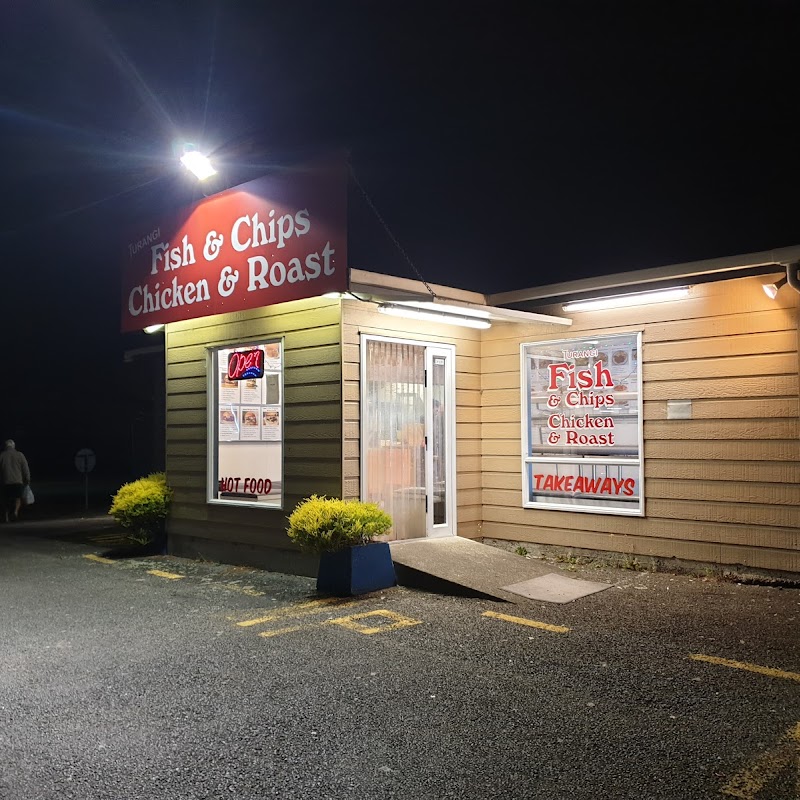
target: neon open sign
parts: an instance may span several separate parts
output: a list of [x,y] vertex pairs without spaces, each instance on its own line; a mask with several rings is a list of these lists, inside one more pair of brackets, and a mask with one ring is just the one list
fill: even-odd
[[262,378],[264,374],[264,350],[259,348],[254,350],[232,352],[229,356],[227,373],[230,380],[238,380],[256,378]]

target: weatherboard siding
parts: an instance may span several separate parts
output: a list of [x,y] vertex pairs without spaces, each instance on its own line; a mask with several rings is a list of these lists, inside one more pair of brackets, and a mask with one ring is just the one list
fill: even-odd
[[[482,335],[482,416],[481,421],[482,515],[481,536],[494,539],[621,552],[641,557],[676,558],[800,572],[800,423],[798,403],[798,296],[787,288],[772,302],[761,291],[762,278],[743,278],[693,286],[691,300],[638,309],[574,314],[570,330],[543,325],[496,324]],[[645,518],[522,508],[520,343],[631,331],[642,330]],[[692,420],[667,420],[667,400],[692,400]],[[545,313],[561,313],[558,307],[536,309]]]
[[379,314],[374,304],[352,300],[344,300],[342,323],[344,415],[344,497],[358,498],[360,494],[360,351],[361,334],[365,334],[439,344],[455,345],[456,358],[456,443],[457,535],[474,538],[480,535],[481,501],[480,453],[481,449],[480,398],[480,377],[481,361],[480,330],[406,319]]
[[[175,494],[169,522],[170,548],[174,553],[208,557],[278,569],[313,573],[314,565],[295,551],[286,535],[286,518],[298,501],[313,493],[342,495],[342,423],[341,316],[339,302],[316,298],[252,310],[169,324],[166,335],[167,385],[166,470]],[[284,340],[284,509],[259,509],[207,503],[208,439],[208,393],[207,362],[209,348],[274,338]]]

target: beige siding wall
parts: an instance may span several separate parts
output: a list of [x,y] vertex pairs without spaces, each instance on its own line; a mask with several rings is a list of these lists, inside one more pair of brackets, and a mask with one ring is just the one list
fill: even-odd
[[456,354],[456,393],[457,415],[456,423],[457,517],[458,534],[467,537],[478,537],[481,517],[481,489],[480,466],[481,455],[480,394],[480,331],[426,322],[419,322],[378,314],[374,304],[350,300],[343,302],[344,461],[344,497],[358,498],[360,493],[360,334],[366,334],[455,345]]
[[[798,418],[798,295],[787,287],[771,302],[760,288],[765,279],[747,278],[694,286],[690,300],[638,309],[575,314],[572,328],[499,324],[482,334],[482,415],[483,521],[480,535],[491,538],[613,551],[659,557],[673,557],[778,570],[800,571],[800,422]],[[521,497],[520,342],[643,330],[643,367],[646,518],[523,509]],[[667,420],[667,400],[692,400],[693,420]],[[539,310],[560,313],[558,308]]]
[[[313,492],[340,495],[342,490],[341,357],[341,318],[339,302],[316,298],[269,307],[170,324],[166,336],[167,366],[167,429],[166,466],[169,481],[176,491],[169,524],[171,550],[189,555],[202,555],[279,569],[289,566],[312,572],[313,564],[302,564],[286,537],[286,517],[297,502]],[[270,510],[207,504],[207,348],[274,337],[284,337],[284,510]]]

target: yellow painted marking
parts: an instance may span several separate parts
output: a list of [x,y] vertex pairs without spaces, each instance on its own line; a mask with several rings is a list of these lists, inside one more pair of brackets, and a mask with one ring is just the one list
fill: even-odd
[[295,632],[301,630],[302,626],[292,626],[294,627],[289,627],[277,629],[269,631],[260,632],[258,635],[265,638],[269,638],[283,634]]
[[184,578],[185,576],[178,574],[155,569],[153,570],[147,570],[148,574],[167,579],[171,580],[175,580]]
[[721,793],[742,800],[755,800],[760,791],[772,781],[788,766],[796,763],[800,756],[800,722],[787,731],[775,748],[758,756],[745,768],[732,777],[721,790]]
[[[335,624],[365,635],[370,635],[381,632],[389,631],[421,624],[422,620],[415,620],[387,610],[377,610],[329,620],[325,624]],[[394,621],[389,624],[382,625],[377,627],[368,627],[357,622],[358,620],[377,616],[384,617]]]
[[95,555],[96,554],[87,554],[83,556],[85,559],[99,563],[110,564],[114,564],[115,562],[114,560]]
[[283,617],[299,617],[319,613],[329,607],[334,606],[344,607],[354,605],[358,601],[351,601],[341,600],[337,598],[324,598],[294,605],[279,608],[268,615],[236,623],[241,627],[248,627],[274,621]]
[[800,682],[800,673],[791,672],[750,663],[742,662],[701,654],[694,654],[689,654],[689,658],[694,660],[753,672],[771,677],[786,679]]
[[562,626],[554,625],[530,619],[513,616],[491,611],[485,611],[482,616],[498,619],[505,621],[527,626],[541,629],[556,633],[568,633],[570,628]]

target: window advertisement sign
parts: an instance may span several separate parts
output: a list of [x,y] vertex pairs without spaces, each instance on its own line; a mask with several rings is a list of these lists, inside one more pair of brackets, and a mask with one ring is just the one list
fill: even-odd
[[260,307],[347,289],[346,218],[346,174],[344,164],[288,172],[260,178],[215,195],[167,219],[159,219],[137,227],[124,243],[122,310],[122,331],[133,331],[152,325]]
[[283,346],[281,341],[266,341],[212,351],[209,393],[211,413],[209,422],[212,453],[209,481],[209,501],[253,505],[270,508],[282,508],[283,440]]
[[524,507],[630,515],[644,515],[642,449],[641,333],[631,333],[596,337],[522,344],[523,502]]

